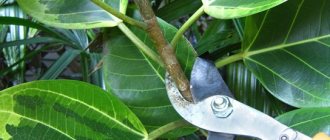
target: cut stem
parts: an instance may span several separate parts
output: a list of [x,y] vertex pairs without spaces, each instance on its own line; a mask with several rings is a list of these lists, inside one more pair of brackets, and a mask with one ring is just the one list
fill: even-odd
[[144,21],[147,25],[147,31],[149,35],[149,36],[154,43],[157,50],[161,58],[165,65],[166,69],[169,74],[174,80],[180,92],[184,98],[188,101],[192,101],[192,95],[191,95],[189,82],[184,73],[177,59],[173,49],[164,36],[157,21],[157,19],[150,5],[149,0],[134,0],[137,5],[139,8],[142,17]]
[[155,130],[150,133],[149,134],[149,138],[147,139],[152,140],[153,140],[163,135],[172,130],[186,126],[190,126],[193,127],[192,125],[184,120],[177,120],[179,121],[175,121],[167,124]]
[[164,63],[163,62],[157,54],[152,50],[132,32],[124,23],[120,23],[118,26],[121,31],[135,44],[138,48],[139,49],[149,57],[153,60],[159,64],[163,67],[164,67]]
[[216,60],[215,64],[217,68],[220,68],[228,64],[238,61],[243,59],[243,53],[241,52],[242,53],[238,53],[225,58]]
[[110,6],[102,1],[100,0],[91,0],[92,2],[100,7],[111,14],[120,19],[124,21],[125,22],[138,27],[145,30],[147,27],[145,23],[141,22],[129,17],[124,14],[123,14]]
[[202,6],[185,22],[175,35],[171,42],[171,44],[175,51],[177,43],[179,40],[183,35],[195,21],[197,21],[199,18],[204,12],[204,7]]

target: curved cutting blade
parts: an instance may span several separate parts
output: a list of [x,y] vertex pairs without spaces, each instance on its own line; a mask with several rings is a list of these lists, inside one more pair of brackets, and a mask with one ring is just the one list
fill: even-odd
[[[170,100],[174,108],[184,119],[190,123],[203,129],[211,131],[209,139],[228,140],[224,133],[248,136],[259,138],[265,140],[277,140],[281,139],[304,140],[311,140],[311,138],[282,124],[271,117],[244,104],[232,98],[228,88],[221,77],[221,76],[213,64],[213,63],[197,58],[193,70],[191,80],[191,89],[195,102],[190,102],[184,99],[171,78],[167,73],[165,81],[167,92]],[[231,111],[221,112],[213,108],[215,99],[226,99],[229,106],[226,110]],[[230,137],[229,138],[231,140],[234,138]]]
[[[196,58],[191,75],[191,82],[190,80],[191,87],[191,91],[194,101],[197,102],[201,101],[208,97],[215,95],[225,95],[231,97],[233,97],[221,76],[218,70],[212,62],[205,60],[201,58]],[[234,139],[234,135],[221,133],[213,132],[209,131],[208,140],[232,140]]]
[[230,91],[221,76],[218,70],[212,62],[205,60],[201,58],[196,58],[195,63],[192,70],[190,82],[191,86],[191,92],[195,102],[198,102],[204,99],[213,95],[225,95],[231,97],[233,97]]

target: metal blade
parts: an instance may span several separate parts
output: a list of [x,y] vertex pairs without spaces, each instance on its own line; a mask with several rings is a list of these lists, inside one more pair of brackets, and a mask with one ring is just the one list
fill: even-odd
[[202,100],[213,95],[227,95],[225,96],[233,97],[230,91],[221,76],[218,70],[212,62],[205,60],[201,58],[196,58],[191,75],[190,83],[191,85],[191,92],[195,102],[201,101]]
[[209,131],[208,135],[207,140],[234,140],[235,136],[231,134],[227,134],[223,133],[213,132]]
[[[258,111],[227,96],[219,95],[214,95],[196,103],[193,103],[185,100],[180,93],[175,84],[167,73],[165,83],[166,81],[166,87],[170,101],[175,109],[185,120],[194,125],[206,130],[217,132],[240,135],[250,136],[259,138],[265,140],[311,140],[311,138],[288,127],[284,125],[272,118],[263,113]],[[219,98],[228,100],[229,106],[232,111],[226,113],[220,112],[222,114],[218,114],[217,110],[214,110],[214,104],[216,100],[221,99]]]
[[[205,99],[202,101],[194,103],[187,101],[183,98],[175,84],[172,80],[167,74],[165,82],[168,96],[174,108],[185,120],[194,125],[206,130],[217,132],[239,135],[249,136],[259,138],[265,140],[311,140],[311,138],[288,127],[282,124],[271,117],[270,117],[265,114],[227,96],[219,95],[214,95]],[[229,115],[227,112],[225,117],[222,112],[220,117],[213,108],[214,101],[220,98],[224,98],[228,99],[228,103],[230,103],[230,107],[232,110]]]
[[[190,81],[191,87],[191,91],[194,101],[197,102],[201,101],[208,97],[215,95],[223,95],[232,96],[228,88],[225,84],[218,70],[212,62],[200,58],[196,58],[191,75]],[[209,131],[208,135],[207,140],[232,140],[234,139],[234,135],[215,132]]]

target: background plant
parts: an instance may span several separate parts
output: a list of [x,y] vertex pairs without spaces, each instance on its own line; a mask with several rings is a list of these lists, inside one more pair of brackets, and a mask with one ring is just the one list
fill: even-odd
[[[146,30],[147,26],[139,13],[146,9],[127,0],[56,0],[52,1],[40,0],[0,0],[0,50],[0,75],[1,79],[0,88],[5,90],[0,91],[0,139],[47,139],[51,138],[58,139],[140,139],[171,138],[198,139],[204,136],[206,132],[188,124],[179,117],[168,101],[164,85],[165,65],[155,49],[155,41]],[[207,0],[198,1],[192,0],[158,0],[150,2],[165,38],[173,48],[184,73],[188,78],[194,61],[197,56],[213,60],[237,99],[274,117],[286,124],[310,136],[320,131],[329,133],[329,121],[330,53],[330,45],[329,10],[330,2],[323,0],[308,1],[302,0],[291,0],[286,2],[282,0],[211,1]],[[51,79],[71,79],[85,81],[57,80]],[[145,1],[136,0],[140,4]]]

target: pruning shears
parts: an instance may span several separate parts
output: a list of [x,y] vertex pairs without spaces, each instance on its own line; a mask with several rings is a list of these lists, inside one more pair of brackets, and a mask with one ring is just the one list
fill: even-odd
[[213,63],[203,59],[197,58],[193,67],[190,80],[192,97],[193,95],[194,102],[190,102],[185,100],[168,74],[166,76],[166,87],[169,98],[175,110],[188,122],[198,127],[209,131],[208,140],[233,140],[235,135],[241,135],[253,137],[265,140],[311,140],[311,138],[281,123],[269,116],[234,99],[227,86]]

